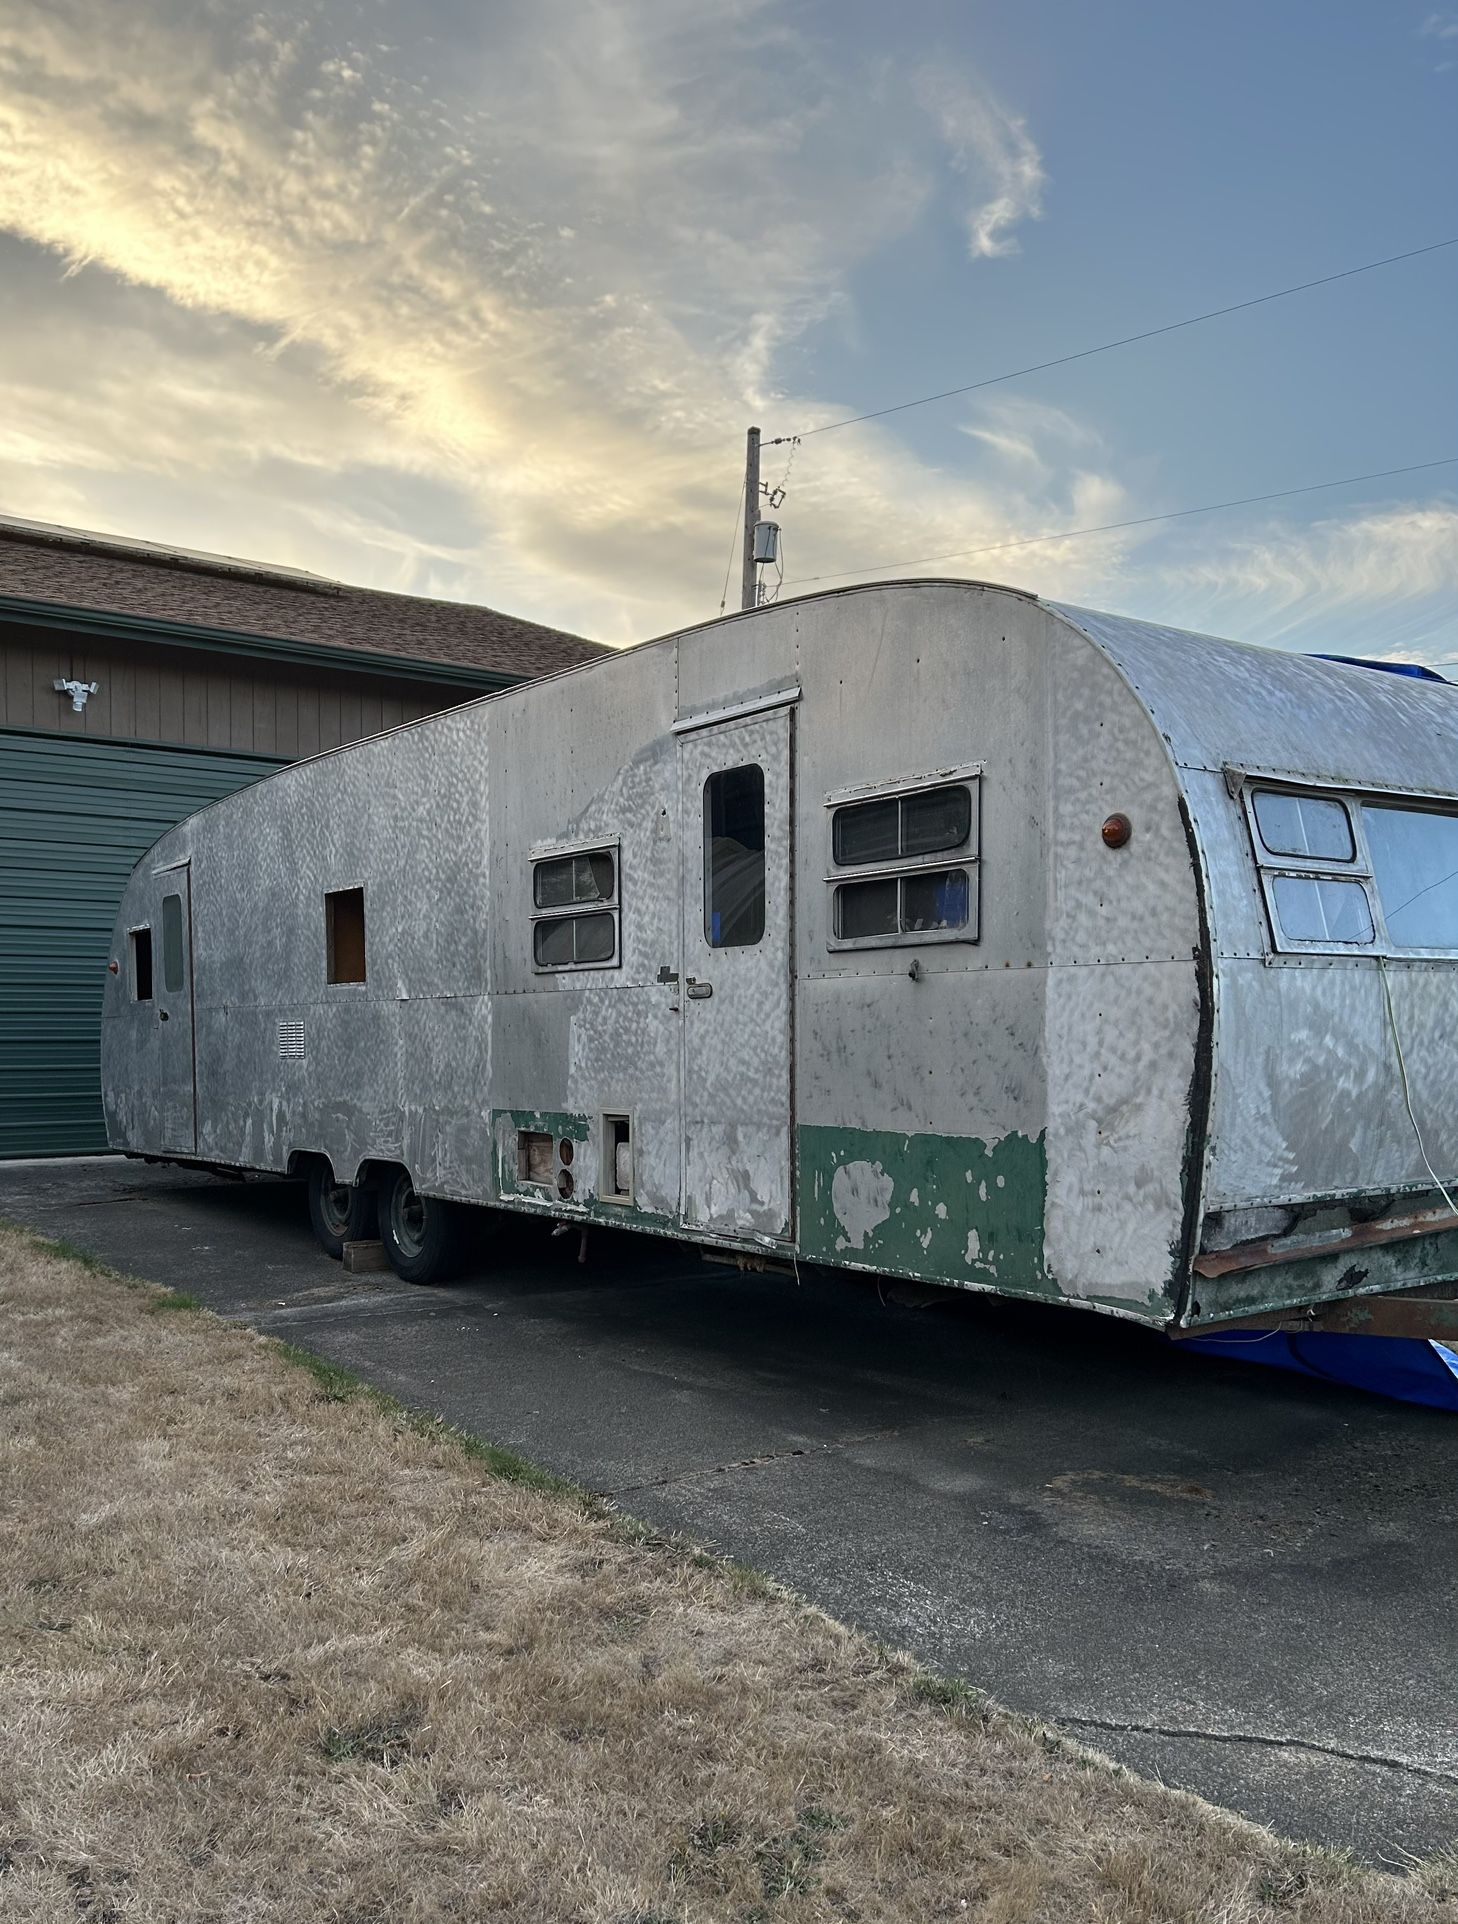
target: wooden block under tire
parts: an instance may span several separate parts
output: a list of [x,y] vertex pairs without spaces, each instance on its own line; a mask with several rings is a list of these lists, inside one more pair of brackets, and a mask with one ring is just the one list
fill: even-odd
[[377,1240],[353,1240],[344,1242],[342,1246],[342,1262],[345,1270],[354,1273],[386,1271],[390,1266],[382,1242]]

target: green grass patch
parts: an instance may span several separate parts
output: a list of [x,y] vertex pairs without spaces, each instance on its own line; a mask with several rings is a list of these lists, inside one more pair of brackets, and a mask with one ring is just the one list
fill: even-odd
[[908,1693],[913,1701],[938,1708],[955,1715],[966,1716],[980,1715],[989,1702],[985,1693],[961,1679],[946,1677],[930,1671],[923,1671],[913,1679]]
[[134,1287],[138,1287],[138,1279],[125,1276],[86,1250],[64,1239],[45,1236],[10,1218],[0,1217],[0,1228],[11,1231],[19,1236],[35,1251],[71,1261],[92,1273]]
[[146,1312],[155,1314],[176,1311],[199,1311],[205,1307],[201,1299],[186,1290],[162,1289],[159,1293],[151,1297],[145,1305]]

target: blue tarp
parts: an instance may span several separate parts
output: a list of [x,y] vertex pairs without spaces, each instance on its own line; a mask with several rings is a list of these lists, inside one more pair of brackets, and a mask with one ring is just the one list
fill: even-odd
[[1240,1362],[1263,1364],[1401,1400],[1458,1412],[1458,1349],[1435,1340],[1326,1333],[1235,1331],[1180,1339],[1180,1347]]
[[1374,660],[1331,654],[1316,654],[1310,658],[1348,665],[1358,666],[1409,677],[1445,683],[1447,678],[1423,664]]

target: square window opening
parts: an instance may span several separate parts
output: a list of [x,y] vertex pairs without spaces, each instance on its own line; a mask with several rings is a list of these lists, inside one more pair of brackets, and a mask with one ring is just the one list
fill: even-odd
[[366,979],[366,949],[364,891],[361,887],[325,893],[326,928],[327,980],[330,984],[364,983]]
[[763,939],[766,923],[765,784],[763,767],[751,764],[709,774],[704,787],[704,931],[709,946],[714,949],[755,946]]
[[153,998],[152,930],[149,926],[131,930],[131,983],[133,1000],[137,1002],[150,1002]]
[[556,1176],[555,1140],[550,1133],[535,1131],[517,1130],[518,1180],[549,1188],[555,1186]]

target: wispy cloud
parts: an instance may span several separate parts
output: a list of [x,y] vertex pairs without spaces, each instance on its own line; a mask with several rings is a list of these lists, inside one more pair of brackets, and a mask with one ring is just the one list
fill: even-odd
[[[992,274],[1043,205],[1046,170],[1030,132],[975,71],[858,63],[761,0],[535,0],[531,7],[460,8],[457,0],[415,0],[408,50],[385,44],[374,0],[324,0],[307,15],[169,0],[127,0],[98,33],[96,0],[53,0],[20,16],[0,3],[0,231],[0,319],[7,340],[6,401],[0,412],[0,507],[249,553],[416,592],[466,595],[621,642],[709,616],[718,604],[746,421],[803,429],[855,411],[845,397],[783,385],[827,317],[854,336],[856,276],[956,193],[976,274]],[[962,419],[964,459],[937,462],[873,423],[804,442],[785,519],[789,575],[838,575],[884,562],[1005,579],[1052,595],[1123,604],[1138,555],[1141,601],[1166,593],[1171,619],[1218,599],[1224,626],[1297,615],[1380,578],[1411,608],[1434,578],[1425,545],[1385,534],[1365,573],[1335,538],[1304,561],[1275,535],[1207,547],[1179,579],[1150,572],[1159,537],[1141,529],[926,565],[919,561],[1150,510],[1106,445],[1074,414],[1019,395],[982,396]]]
[[1408,657],[1415,653],[1431,659],[1458,646],[1458,503],[1440,500],[1357,511],[1293,529],[1269,523],[1236,536],[1207,536],[1200,552],[1162,566],[1158,574],[1163,593],[1189,607],[1218,607],[1231,630],[1272,644]]
[[[103,37],[86,0],[60,0],[45,13],[0,19],[0,224],[57,254],[74,276],[95,268],[161,294],[177,309],[254,333],[265,360],[298,360],[388,432],[404,467],[430,471],[477,502],[488,599],[502,577],[535,582],[535,611],[623,638],[711,611],[710,585],[737,485],[733,464],[748,410],[777,406],[798,425],[827,416],[827,404],[775,392],[775,366],[784,346],[843,301],[850,270],[920,216],[939,162],[921,99],[905,77],[840,67],[785,28],[764,0],[726,0],[707,25],[701,10],[640,0],[542,0],[527,14],[496,13],[489,38],[427,2],[418,22],[443,71],[408,66],[373,39],[372,13],[339,4],[324,25],[280,12],[246,14],[147,0],[116,10]],[[864,434],[820,451],[814,505],[799,525],[801,548],[854,553],[901,521],[917,544],[932,527],[970,537],[1015,521],[1020,503],[886,449],[867,486]],[[987,255],[1006,251],[1014,221],[1033,210],[1042,170],[1020,125],[973,83],[945,96],[941,124],[980,196],[970,218]],[[107,395],[111,436],[156,453],[158,387],[137,383],[136,368]],[[239,400],[222,407],[210,451],[251,458]],[[868,100],[883,134],[866,142]]]
[[1041,218],[1046,177],[1042,157],[1025,124],[986,91],[955,72],[928,68],[919,76],[918,91],[951,154],[955,167],[967,180],[971,200],[964,217],[973,258],[991,258],[1018,252],[1017,226],[1025,220]]

